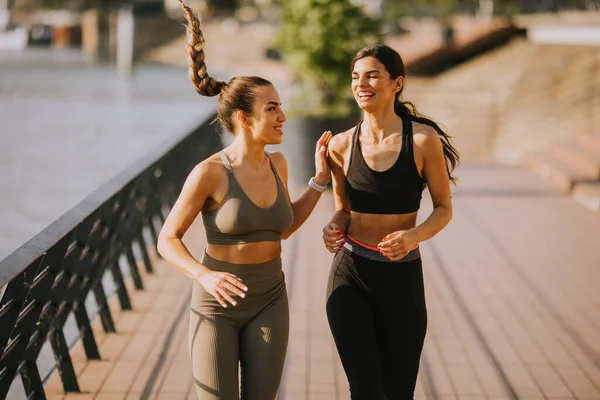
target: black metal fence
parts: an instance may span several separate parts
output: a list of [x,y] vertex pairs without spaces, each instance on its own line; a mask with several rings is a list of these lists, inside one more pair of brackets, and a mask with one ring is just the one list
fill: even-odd
[[[124,281],[124,275],[130,274],[136,289],[143,289],[143,283],[138,266],[138,262],[150,273],[153,267],[147,247],[156,245],[158,227],[164,220],[165,212],[172,206],[187,175],[198,162],[217,151],[222,146],[218,135],[208,121],[182,139],[172,140],[106,184],[17,250],[0,262],[0,288],[5,288],[0,300],[0,400],[5,399],[16,376],[20,375],[28,399],[45,399],[43,379],[35,363],[45,342],[50,342],[65,392],[76,392],[80,390],[63,329],[69,315],[73,315],[88,359],[101,359],[85,305],[86,298],[93,294],[105,332],[115,332],[115,327],[108,305],[103,279],[108,272],[112,275],[121,309],[131,309],[131,302]],[[124,273],[119,262],[122,256],[127,259],[128,271]]]

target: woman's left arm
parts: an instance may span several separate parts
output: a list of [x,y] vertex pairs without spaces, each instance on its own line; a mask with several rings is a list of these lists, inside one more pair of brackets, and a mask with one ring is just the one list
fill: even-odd
[[[291,202],[294,216],[292,226],[282,234],[282,238],[286,239],[300,227],[312,213],[322,194],[322,192],[309,187],[295,201]],[[327,159],[327,148],[332,136],[331,132],[327,131],[321,136],[316,145],[315,158],[316,174],[315,172],[314,182],[321,186],[326,186],[331,179],[329,166]],[[286,189],[288,198],[290,198],[287,181],[288,171],[287,161],[281,153],[272,153],[273,159],[280,177]]]
[[453,215],[450,187],[450,181],[446,167],[442,144],[436,131],[432,128],[426,127],[415,135],[415,144],[419,149],[423,159],[422,173],[428,187],[433,204],[433,211],[425,221],[411,229],[391,233],[382,239],[378,246],[382,254],[392,260],[398,260],[402,258],[418,244],[433,237],[449,223]]
[[441,141],[436,131],[432,128],[427,127],[416,141],[416,143],[421,149],[423,156],[423,176],[427,184],[433,204],[433,211],[426,220],[409,231],[412,234],[417,238],[417,243],[428,240],[434,236],[446,226],[452,218],[453,214],[450,187],[450,182],[447,170]]

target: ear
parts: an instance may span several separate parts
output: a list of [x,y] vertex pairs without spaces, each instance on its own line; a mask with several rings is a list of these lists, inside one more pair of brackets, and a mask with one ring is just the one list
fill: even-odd
[[246,127],[250,127],[251,125],[250,119],[249,118],[243,111],[239,110],[236,113],[236,119],[240,125],[241,126]]
[[395,83],[394,90],[397,92],[401,92],[404,86],[405,80],[405,78],[401,76],[400,76],[395,79]]

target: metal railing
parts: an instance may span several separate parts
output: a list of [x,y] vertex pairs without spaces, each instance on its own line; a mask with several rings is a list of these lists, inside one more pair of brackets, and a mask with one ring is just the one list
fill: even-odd
[[[115,332],[115,325],[107,303],[107,296],[103,282],[106,274],[112,275],[116,292],[122,309],[131,309],[131,301],[125,284],[124,275],[130,275],[136,289],[144,289],[138,263],[150,273],[153,269],[147,246],[155,246],[157,239],[157,224],[164,222],[165,211],[172,206],[187,175],[198,162],[215,152],[221,147],[219,136],[207,121],[185,137],[165,144],[99,189],[14,252],[0,262],[0,287],[5,288],[0,300],[0,399],[5,399],[17,375],[20,375],[28,399],[45,399],[43,379],[35,363],[45,342],[50,343],[65,392],[78,392],[80,389],[63,329],[69,316],[73,314],[87,359],[101,359],[85,303],[88,296],[94,295],[104,332]],[[119,261],[123,257],[127,260],[128,270],[122,271]]]

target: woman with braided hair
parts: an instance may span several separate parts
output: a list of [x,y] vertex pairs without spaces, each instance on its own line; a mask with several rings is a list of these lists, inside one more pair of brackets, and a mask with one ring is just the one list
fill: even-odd
[[[189,332],[189,347],[196,391],[199,399],[235,400],[241,398],[247,400],[271,400],[276,397],[282,374],[289,332],[289,310],[281,260],[281,239],[287,238],[302,225],[314,208],[331,177],[325,154],[332,132],[325,132],[317,142],[315,155],[316,175],[309,182],[309,188],[295,201],[291,203],[287,186],[288,165],[282,154],[277,152],[265,153],[265,146],[281,143],[285,118],[278,93],[270,82],[260,77],[238,76],[227,83],[215,79],[207,74],[203,48],[205,43],[199,20],[188,6],[182,3],[188,26],[190,77],[197,92],[205,97],[218,95],[217,118],[223,128],[234,135],[233,143],[218,153],[199,163],[188,176],[180,194],[159,235],[158,250],[167,261],[193,279]],[[201,261],[194,259],[182,242],[182,237],[199,213],[201,212],[208,243]]]

